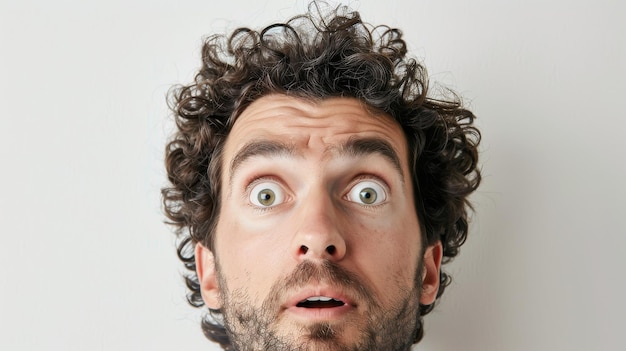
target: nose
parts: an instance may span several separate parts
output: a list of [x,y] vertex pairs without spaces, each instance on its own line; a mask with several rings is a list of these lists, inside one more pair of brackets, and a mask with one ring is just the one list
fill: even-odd
[[346,241],[342,232],[343,225],[336,209],[331,200],[322,196],[316,196],[308,199],[301,204],[297,216],[298,220],[294,240],[292,244],[294,254],[297,261],[308,260],[328,260],[337,262],[343,259],[346,253]]

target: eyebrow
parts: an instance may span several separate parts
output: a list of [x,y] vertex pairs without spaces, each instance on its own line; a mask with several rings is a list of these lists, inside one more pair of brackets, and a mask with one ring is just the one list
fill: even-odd
[[280,142],[267,140],[253,140],[242,147],[237,153],[231,162],[230,167],[230,181],[232,182],[235,173],[241,164],[248,159],[254,157],[266,157],[291,156],[295,156],[295,147],[292,145],[288,145]]
[[[354,158],[376,154],[381,155],[391,163],[404,183],[404,176],[401,165],[400,158],[390,143],[383,139],[374,137],[367,137],[363,138],[355,137],[351,137],[344,143],[336,147],[331,147],[328,149],[336,149],[339,155]],[[247,160],[253,157],[292,157],[300,155],[298,154],[294,145],[270,140],[253,140],[244,145],[236,154],[230,164],[230,179],[231,183],[239,167]]]
[[372,137],[362,138],[356,137],[352,137],[340,147],[340,154],[352,157],[368,156],[374,154],[380,154],[390,162],[401,177],[402,182],[404,182],[404,174],[402,170],[400,159],[397,153],[391,145],[390,143],[383,139]]

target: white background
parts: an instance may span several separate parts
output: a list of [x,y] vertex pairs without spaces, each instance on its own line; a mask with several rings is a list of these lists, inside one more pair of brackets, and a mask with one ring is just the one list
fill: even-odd
[[[159,188],[165,184],[161,150],[172,127],[165,104],[166,91],[172,84],[190,82],[198,66],[202,36],[242,25],[259,27],[301,12],[307,6],[303,0],[153,1],[0,1],[0,350],[218,350],[203,338],[198,325],[199,311],[188,306],[174,247],[174,236],[162,222]],[[481,160],[485,182],[474,197],[477,209],[469,241],[458,259],[448,267],[456,279],[435,311],[426,318],[426,337],[418,350],[624,350],[626,209],[624,138],[626,127],[624,107],[626,8],[620,0],[577,1],[419,0],[388,3],[381,1],[350,1],[368,22],[402,27],[413,53],[426,63],[433,80],[459,90],[479,118],[484,137]]]

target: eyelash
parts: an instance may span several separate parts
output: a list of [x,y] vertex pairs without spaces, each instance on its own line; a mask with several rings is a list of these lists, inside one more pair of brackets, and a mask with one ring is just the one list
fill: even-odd
[[[341,195],[341,199],[343,199],[362,208],[370,210],[375,210],[385,205],[386,204],[391,192],[388,183],[378,176],[371,174],[359,174],[351,180],[346,188],[347,190]],[[349,193],[357,184],[364,181],[371,181],[375,182],[383,188],[387,199],[378,204],[368,205],[348,200]],[[274,182],[283,189],[285,189],[281,180],[275,176],[261,175],[251,175],[244,192],[242,200],[259,213],[264,213],[273,210],[278,206],[261,207],[251,203],[249,199],[252,191],[258,183],[267,182]],[[290,197],[287,191],[285,195],[286,200],[283,203],[288,201]]]
[[[263,213],[274,209],[278,206],[261,207],[254,204],[250,203],[249,199],[251,195],[252,190],[259,184],[263,182],[273,182],[283,189],[285,189],[281,182],[277,177],[271,176],[264,176],[252,175],[246,183],[248,184],[246,187],[242,197],[242,200],[245,202],[256,211]],[[284,192],[286,193],[286,201],[289,199],[288,192]]]
[[[387,200],[391,195],[391,191],[388,183],[378,176],[370,174],[360,174],[355,177],[349,184],[347,187],[348,191],[341,197],[343,198],[347,198],[351,190],[359,183],[365,181],[371,181],[376,183],[382,187],[385,192]],[[374,210],[385,205],[388,201],[386,200],[380,203],[372,205],[368,205],[355,202],[349,201],[363,208]]]

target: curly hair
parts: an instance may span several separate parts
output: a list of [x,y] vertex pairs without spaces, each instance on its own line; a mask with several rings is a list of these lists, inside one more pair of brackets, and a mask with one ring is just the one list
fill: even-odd
[[[425,247],[441,241],[444,265],[456,256],[468,233],[468,217],[471,206],[468,197],[479,185],[481,178],[477,164],[480,133],[473,123],[475,115],[463,107],[460,97],[451,91],[432,97],[428,94],[428,77],[424,66],[407,55],[407,47],[400,30],[384,26],[372,26],[363,22],[358,13],[341,6],[328,15],[324,15],[315,1],[307,13],[257,31],[246,28],[236,29],[230,36],[216,35],[206,38],[202,52],[202,65],[193,84],[171,88],[168,103],[174,113],[177,130],[167,145],[165,162],[171,186],[162,189],[164,211],[179,237],[177,252],[186,269],[185,280],[189,289],[188,302],[195,307],[203,306],[198,278],[195,272],[194,245],[199,242],[213,251],[214,231],[220,209],[220,190],[221,156],[226,138],[237,118],[250,103],[265,95],[277,93],[312,100],[334,97],[352,97],[364,102],[371,108],[388,114],[401,125],[409,147],[409,163],[414,191],[414,198]],[[218,343],[226,350],[232,349],[218,310],[210,310],[201,323],[207,338]],[[423,337],[423,316],[433,310],[434,304],[420,306],[415,343]],[[441,269],[437,302],[450,282],[450,276]]]

